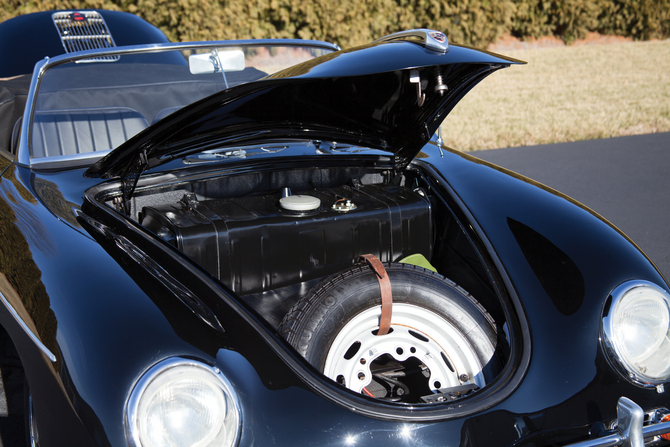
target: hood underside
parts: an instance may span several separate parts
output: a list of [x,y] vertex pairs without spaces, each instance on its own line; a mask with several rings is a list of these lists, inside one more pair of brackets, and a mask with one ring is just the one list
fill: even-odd
[[326,55],[295,66],[264,79],[230,88],[185,107],[147,129],[123,144],[88,169],[86,176],[108,178],[133,176],[171,160],[206,150],[261,142],[279,138],[335,141],[378,149],[394,153],[399,167],[407,165],[429,139],[460,99],[483,78],[494,71],[520,61],[463,47],[451,46],[447,52],[434,51],[412,42],[392,41],[375,43]]

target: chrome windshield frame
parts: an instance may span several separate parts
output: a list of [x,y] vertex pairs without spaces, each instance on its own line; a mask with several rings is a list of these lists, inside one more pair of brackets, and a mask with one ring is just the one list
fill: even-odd
[[[138,45],[88,50],[70,53],[51,58],[47,57],[36,64],[33,73],[24,111],[19,145],[17,149],[16,159],[18,164],[31,167],[45,163],[52,164],[55,160],[48,158],[41,160],[32,160],[30,153],[33,123],[36,108],[38,92],[46,72],[51,68],[71,62],[99,57],[119,55],[120,56],[147,53],[149,54],[170,51],[194,50],[215,47],[219,48],[232,47],[289,46],[303,47],[334,51],[341,50],[337,45],[320,41],[296,39],[244,39],[236,40],[189,42]],[[91,153],[90,157],[77,157],[80,159],[99,158],[105,153]]]

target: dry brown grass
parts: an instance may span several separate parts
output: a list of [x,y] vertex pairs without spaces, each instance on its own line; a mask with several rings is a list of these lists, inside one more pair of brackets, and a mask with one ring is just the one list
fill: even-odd
[[670,131],[670,40],[663,41],[637,42],[514,50],[503,52],[508,56],[527,61],[527,65],[516,65],[493,74],[476,87],[456,107],[442,125],[442,135],[446,145],[461,150],[471,150],[542,144],[658,132]]

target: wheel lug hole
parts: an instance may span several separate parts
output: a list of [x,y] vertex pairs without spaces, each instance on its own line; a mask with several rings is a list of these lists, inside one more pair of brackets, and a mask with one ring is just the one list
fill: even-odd
[[361,372],[359,372],[358,375],[359,380],[363,381],[364,379],[365,381],[365,373]]
[[411,347],[410,350],[410,351],[412,354],[416,353],[416,349],[415,347]]
[[397,347],[399,348],[396,348],[396,353],[399,355],[403,355],[404,351],[401,347]]
[[469,379],[469,375],[464,373],[459,376],[459,380],[462,382],[467,382]]
[[366,359],[365,358],[361,358],[360,360],[360,364],[363,365],[367,364],[366,363]]

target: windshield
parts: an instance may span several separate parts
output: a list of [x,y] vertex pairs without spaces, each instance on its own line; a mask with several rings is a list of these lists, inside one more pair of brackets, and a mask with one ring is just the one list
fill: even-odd
[[30,135],[30,154],[32,162],[98,158],[144,129],[186,105],[230,87],[257,80],[276,72],[335,50],[334,46],[316,42],[292,43],[283,42],[246,43],[219,43],[214,46],[181,44],[176,51],[173,45],[161,50],[155,46],[109,56],[73,60],[51,66],[44,72],[34,102],[34,110]]

